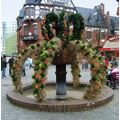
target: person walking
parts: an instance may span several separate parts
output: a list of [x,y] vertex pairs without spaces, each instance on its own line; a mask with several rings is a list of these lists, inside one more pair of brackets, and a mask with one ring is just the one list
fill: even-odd
[[8,64],[9,62],[9,75],[11,75],[12,69],[12,67],[14,63],[14,57],[13,56],[9,59]]
[[2,79],[6,79],[6,69],[7,65],[6,56],[3,56],[2,65]]
[[25,66],[25,62],[24,65],[22,67],[23,76],[26,76]]
[[3,63],[2,60],[3,62],[3,57],[1,57],[1,72],[3,67]]
[[30,69],[33,68],[32,62],[32,58],[30,56],[29,62],[30,60]]

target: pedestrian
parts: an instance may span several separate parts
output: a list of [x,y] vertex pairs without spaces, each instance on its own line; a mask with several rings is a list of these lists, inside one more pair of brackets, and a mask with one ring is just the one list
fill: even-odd
[[32,58],[31,57],[29,58],[30,64],[30,69],[33,68],[32,62]]
[[29,58],[25,61],[25,67],[28,69],[30,67],[30,63]]
[[3,57],[1,57],[1,72],[3,67],[3,63],[2,60],[3,62]]
[[25,65],[25,63],[22,67],[23,76],[26,76]]
[[8,64],[9,62],[9,75],[11,75],[12,69],[14,62],[14,57],[13,56],[9,59]]
[[118,67],[118,65],[117,61],[115,57],[112,57],[112,66],[114,67]]
[[3,56],[2,65],[2,79],[6,79],[6,71],[7,65],[6,56]]

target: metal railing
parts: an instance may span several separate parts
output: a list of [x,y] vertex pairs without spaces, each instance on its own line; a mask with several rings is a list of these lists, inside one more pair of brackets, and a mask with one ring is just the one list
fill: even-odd
[[20,36],[20,40],[26,41],[33,40],[38,40],[38,35],[32,34],[34,35],[28,35]]

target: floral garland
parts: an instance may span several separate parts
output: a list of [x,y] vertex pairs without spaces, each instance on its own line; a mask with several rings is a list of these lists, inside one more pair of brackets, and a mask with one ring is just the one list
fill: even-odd
[[76,50],[76,48],[72,42],[70,42],[67,47],[67,49],[69,52],[70,54],[71,52],[71,71],[73,79],[73,86],[74,88],[78,88],[80,85],[80,76],[81,78],[80,71],[80,62],[79,62]]
[[39,101],[43,100],[45,97],[45,93],[44,89],[46,80],[47,79],[46,76],[48,67],[51,63],[53,59],[54,55],[55,57],[55,52],[58,52],[62,45],[61,43],[62,43],[60,39],[56,38],[53,38],[51,41],[46,44],[43,45],[45,46],[41,49],[40,50],[40,55],[36,57],[35,61],[34,74],[32,77],[34,80],[33,87],[34,85],[33,93],[37,99]]
[[42,29],[43,29],[43,33],[44,37],[47,42],[50,41],[48,34],[48,31],[45,26],[46,26],[45,22],[46,24],[46,16],[47,15],[43,16],[41,23]]
[[77,40],[75,39],[80,40],[81,40],[82,34],[84,30],[85,26],[84,21],[84,19],[80,13],[75,13],[77,14],[71,14],[69,17],[69,23],[72,23],[74,27],[73,28],[73,33],[71,37],[70,36],[70,40]]
[[[31,56],[31,53],[33,53],[36,55],[34,71],[34,75],[32,76],[34,80],[33,87],[34,85],[33,93],[39,102],[45,98],[45,93],[44,89],[45,85],[47,71],[48,67],[50,64],[51,63],[56,51],[60,51],[58,50],[62,47],[62,43],[60,39],[56,38],[55,38],[48,42],[43,42],[32,45],[28,48],[21,52],[16,60],[14,65],[13,66],[12,76],[13,83],[15,87],[15,90],[21,93],[22,93],[22,85],[20,79],[21,81],[22,66],[27,58],[27,57]],[[96,51],[93,48],[92,50],[92,45],[87,43],[88,42],[81,42],[78,40],[74,41],[70,41],[68,45],[67,46],[68,51],[73,51],[74,54],[72,55],[73,61],[71,65],[73,78],[73,84],[76,89],[79,85],[80,70],[78,66],[79,66],[79,62],[77,61],[77,57],[74,57],[78,54],[76,53],[82,53],[86,58],[90,64],[91,73],[91,77],[92,76],[89,84],[86,88],[86,93],[85,91],[84,97],[88,99],[96,97],[101,91],[101,88],[104,86],[106,78],[106,70],[107,68],[104,63],[101,55],[97,55]]]
[[73,78],[73,86],[74,88],[78,88],[80,85],[80,79],[81,75],[80,74],[80,63],[79,63],[77,54],[74,54],[72,57],[71,67],[71,71]]
[[[67,47],[69,50],[70,51],[75,51],[72,53],[82,53],[86,58],[90,64],[91,68],[90,66],[91,72],[91,79],[89,84],[86,88],[86,93],[85,91],[84,97],[88,99],[96,97],[101,91],[101,88],[104,86],[106,78],[107,71],[106,73],[107,68],[104,63],[103,60],[102,56],[97,54],[98,53],[94,50],[96,49],[92,49],[92,45],[87,43],[88,42],[83,41],[85,42],[81,42],[77,40],[75,41],[70,41]],[[75,62],[72,69],[76,70],[76,72],[74,72],[73,77],[74,78],[76,76],[80,75],[79,73],[79,69],[76,69]],[[76,85],[78,82],[78,80],[73,81],[75,82],[74,84]]]
[[51,30],[50,29],[50,25],[53,21],[56,25],[56,23],[58,19],[57,15],[53,12],[49,13],[44,16],[42,21],[41,22],[42,29],[42,33],[44,37],[47,42],[54,37],[55,37]]
[[66,12],[64,16],[63,15],[64,21],[64,29],[63,29],[61,37],[62,41],[65,41],[63,42],[68,43],[69,39],[68,41],[69,36],[69,32],[68,23],[68,16]]
[[[22,94],[23,92],[21,80],[22,71],[22,67],[25,61],[29,56],[30,58],[33,53],[36,57],[34,70],[35,72],[33,77],[33,79],[35,75],[34,87],[36,88],[36,89],[33,90],[33,94],[36,94],[36,92],[37,88],[39,90],[37,94],[38,94],[36,97],[39,96],[38,98],[39,102],[41,99],[44,99],[45,93],[43,89],[45,84],[45,81],[40,80],[40,82],[41,86],[40,87],[39,84],[37,84],[39,79],[37,78],[41,77],[42,78],[43,76],[43,80],[47,73],[46,68],[47,70],[48,66],[51,62],[53,58],[56,51],[60,51],[59,50],[61,47],[61,40],[59,38],[55,38],[53,39],[49,42],[48,43],[45,41],[32,45],[24,50],[20,53],[19,54],[17,59],[16,59],[14,64],[12,68],[12,73],[11,77],[13,82],[13,84],[15,87],[14,91],[19,92]],[[39,63],[40,59],[41,61],[41,63]],[[39,64],[37,64],[38,61]],[[47,60],[44,60],[45,59]],[[38,87],[38,86],[39,86],[39,88]]]
[[21,52],[19,54],[16,60],[15,61],[15,62],[12,68],[12,73],[11,77],[13,82],[13,84],[15,87],[14,91],[16,91],[22,93],[23,93],[22,85],[21,80],[22,71],[22,67],[24,64],[24,63],[29,56],[30,58],[32,54],[37,55],[37,54],[39,50],[39,46],[41,48],[44,46],[42,45],[46,43],[46,41],[42,41],[44,42],[37,43],[33,45],[32,45],[29,47],[25,49]]
[[[55,13],[52,12],[47,14],[46,15],[46,19],[44,18],[41,25],[43,26],[42,29],[43,36],[44,36],[47,41],[48,37],[51,39],[51,37],[52,39],[54,35],[53,34],[50,30],[50,25],[48,25],[52,23],[50,22],[54,22],[55,24],[58,23],[59,20],[61,26],[61,30],[60,37],[64,42],[66,44],[71,40],[76,40],[74,39],[81,40],[81,38],[84,28],[85,28],[84,19],[81,15],[81,14],[78,13],[74,14],[75,13],[69,14],[65,13],[65,11],[62,11],[59,15],[58,17]],[[69,39],[69,27],[71,23],[72,23],[74,27],[73,30],[73,34]]]

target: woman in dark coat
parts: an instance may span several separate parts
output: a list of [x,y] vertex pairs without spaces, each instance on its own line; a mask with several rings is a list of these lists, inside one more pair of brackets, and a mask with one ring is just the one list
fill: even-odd
[[6,56],[4,56],[2,62],[1,60],[2,64],[2,79],[6,79],[6,69],[7,65]]

